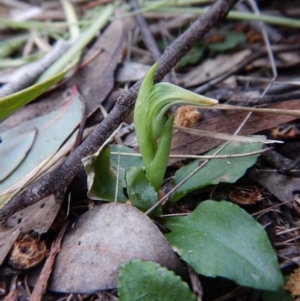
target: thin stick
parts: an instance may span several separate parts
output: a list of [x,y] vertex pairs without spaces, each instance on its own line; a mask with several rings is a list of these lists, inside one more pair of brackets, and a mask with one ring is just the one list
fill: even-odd
[[[170,155],[170,158],[177,158],[190,159],[188,158],[197,159],[223,159],[236,158],[240,158],[249,156],[258,155],[270,150],[271,148],[267,148],[260,150],[246,153],[242,154],[238,154],[218,155],[213,155],[209,156],[203,155],[204,156],[198,155]],[[133,157],[141,157],[141,154],[137,153],[133,153],[115,152],[111,152],[111,155],[119,155]]]
[[[202,163],[192,172],[175,186],[166,194],[155,204],[149,209],[145,212],[145,215],[148,215],[160,205],[165,202],[169,200],[172,194],[180,187],[185,183],[192,177],[203,167],[210,161],[208,160],[207,160]],[[216,155],[224,149],[230,142],[226,142],[223,146],[214,153],[213,156]]]
[[[264,39],[266,46],[271,65],[272,66],[273,76],[272,81],[274,81],[276,79],[277,75],[277,70],[275,64],[274,56],[271,49],[270,43],[263,24],[262,24],[261,28]],[[251,110],[244,119],[243,121],[234,134],[237,135],[250,118],[254,110]],[[255,12],[255,13],[259,15],[260,13],[257,6],[256,5],[253,0],[249,0],[249,2]],[[262,94],[263,97],[271,86],[273,84],[271,83],[270,83],[266,88]],[[273,110],[271,109],[266,109],[269,110]]]
[[62,240],[67,229],[68,223],[69,222],[65,222],[60,231],[56,239],[52,244],[50,253],[48,258],[47,259],[38,279],[31,295],[29,301],[40,301],[46,290],[48,284],[48,280],[51,274],[53,266],[55,261],[56,255],[60,252],[61,244]]
[[119,180],[120,164],[120,152],[118,152],[118,159],[117,172],[116,183],[115,194],[115,198],[114,202],[117,203],[118,194],[119,184]]
[[[245,103],[248,106],[252,106],[256,105],[256,106],[260,105],[273,103],[291,100],[295,100],[300,99],[300,93],[295,93],[291,94],[271,95],[265,95],[257,98],[249,97],[242,95],[239,101],[239,95],[237,95],[230,99],[230,102],[240,103],[241,102]],[[271,82],[270,80],[269,83]]]
[[[222,110],[243,111],[249,112],[264,113],[269,114],[284,115],[300,117],[300,110],[295,110],[277,109],[261,108],[257,108],[238,106],[222,104],[218,104],[213,107],[209,108],[213,110],[218,109]],[[204,106],[202,109],[206,109]]]
[[[145,19],[143,15],[141,13],[137,15],[136,14],[136,18],[143,38],[143,41],[150,52],[155,61],[160,59],[159,58],[161,57],[161,53],[157,46],[157,45],[153,36]],[[137,0],[130,0],[130,4],[131,6],[134,10],[138,10],[140,8]]]
[[269,211],[272,209],[276,208],[281,206],[292,202],[293,201],[286,201],[281,203],[280,203],[269,207],[262,210],[254,213],[250,215],[255,216],[256,216]]
[[283,143],[283,141],[275,140],[271,140],[267,139],[263,136],[264,137],[246,136],[241,136],[228,134],[212,132],[204,130],[190,128],[180,127],[175,127],[175,129],[179,130],[179,131],[194,135],[216,139],[224,140],[241,142],[252,143],[262,143],[266,144],[275,143]]
[[271,83],[274,85],[287,85],[296,86],[296,87],[300,86],[300,82],[299,80],[289,81],[272,81],[271,79],[267,78],[261,78],[253,76],[249,76],[237,75],[236,78],[238,81],[242,81],[249,82],[249,81],[263,83]]

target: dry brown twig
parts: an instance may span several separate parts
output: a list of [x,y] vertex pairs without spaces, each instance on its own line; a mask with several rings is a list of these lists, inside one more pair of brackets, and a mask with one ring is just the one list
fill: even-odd
[[[61,166],[51,173],[42,177],[39,181],[28,188],[5,205],[0,212],[0,221],[5,224],[6,219],[14,213],[54,193],[58,202],[62,202],[66,189],[76,175],[80,167],[82,166],[81,159],[94,153],[105,141],[110,135],[129,114],[134,107],[135,102],[141,82],[140,80],[118,99],[115,106],[106,118],[95,129],[89,136],[63,163]],[[205,14],[201,16],[180,36],[167,48],[159,60],[159,64],[155,76],[155,82],[159,82],[184,55],[218,22],[225,19],[228,13],[238,0],[217,0]]]
[[52,270],[55,260],[56,256],[59,252],[61,248],[61,243],[68,226],[68,222],[65,222],[65,223],[62,227],[56,239],[52,244],[51,249],[49,256],[46,261],[38,279],[31,295],[29,301],[40,301],[46,290],[48,284],[48,280],[51,274]]

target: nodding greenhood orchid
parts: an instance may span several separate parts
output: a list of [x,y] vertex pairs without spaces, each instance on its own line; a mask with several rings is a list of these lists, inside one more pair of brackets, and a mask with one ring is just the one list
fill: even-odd
[[158,63],[155,63],[146,75],[141,85],[135,107],[134,114],[134,121],[136,134],[146,172],[146,176],[150,184],[158,191],[163,181],[168,162],[172,137],[172,131],[174,119],[174,115],[167,116],[168,111],[172,106],[182,104],[182,105],[207,106],[213,106],[219,102],[214,99],[208,98],[184,89],[172,84],[164,83],[153,84],[154,76]]

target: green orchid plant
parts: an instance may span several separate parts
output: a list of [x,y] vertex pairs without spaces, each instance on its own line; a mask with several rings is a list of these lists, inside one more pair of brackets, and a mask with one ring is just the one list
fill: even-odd
[[206,106],[212,106],[218,103],[218,101],[192,92],[169,83],[159,83],[154,85],[154,75],[159,63],[155,63],[151,68],[145,77],[141,85],[135,107],[134,114],[134,121],[137,140],[139,145],[146,173],[146,178],[156,191],[158,191],[163,181],[168,162],[171,145],[173,124],[174,120],[174,115],[168,116],[168,110],[175,105],[191,105],[203,107]]

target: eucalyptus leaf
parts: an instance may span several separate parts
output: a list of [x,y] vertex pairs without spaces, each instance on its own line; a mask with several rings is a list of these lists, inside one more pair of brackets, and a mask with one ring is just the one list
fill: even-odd
[[31,101],[39,96],[49,88],[61,80],[70,69],[67,69],[38,84],[33,85],[28,88],[7,96],[0,98],[0,121],[8,116]]
[[36,136],[37,130],[33,128],[33,130],[26,132],[20,134],[14,137],[8,137],[3,143],[0,147],[0,167],[1,165],[0,174],[0,182],[4,181],[21,163],[27,155],[31,148],[34,142]]
[[[132,167],[127,169],[125,175],[127,191],[131,204],[139,209],[144,212],[153,206],[159,199],[158,194],[154,188],[147,179],[145,175],[145,171],[143,167]],[[162,214],[161,208],[160,206],[159,213],[157,209],[155,214]]]
[[121,301],[189,301],[196,301],[195,297],[189,289],[187,283],[183,282],[180,277],[176,275],[172,272],[156,263],[139,260],[134,260],[125,264],[120,268],[118,283],[118,294]]
[[31,131],[37,128],[38,132],[35,141],[30,151],[19,167],[4,181],[0,185],[0,193],[10,187],[21,179],[43,162],[53,156],[62,144],[72,133],[76,128],[80,122],[82,114],[82,104],[79,98],[78,91],[74,85],[69,99],[63,107],[46,115],[33,119],[17,126],[8,131],[4,132],[1,136],[3,141],[0,147],[5,146],[5,142],[14,137],[17,138],[21,134],[27,131]]
[[[256,162],[258,155],[239,158],[217,159],[213,159],[208,163],[186,182],[176,190],[176,191],[171,197],[171,202],[176,202],[188,193],[198,190],[209,185],[215,185],[221,182],[229,183],[233,183],[245,174],[246,170]],[[232,142],[227,146],[218,154],[221,155],[240,154],[260,150],[264,144],[260,143],[250,143]],[[173,179],[173,186],[175,186],[199,166],[201,160],[196,160],[182,168],[176,173]],[[205,154],[207,155],[213,155],[219,147]]]
[[195,211],[187,217],[174,217],[165,219],[163,225],[172,231],[165,236],[184,261],[185,261],[198,273],[207,276],[214,277],[221,276],[230,279],[243,286],[247,286],[264,290],[278,290],[283,288],[283,278],[279,268],[276,255],[269,241],[266,233],[262,226],[253,218],[237,205],[223,201],[219,203],[214,201],[205,201],[198,206]]

